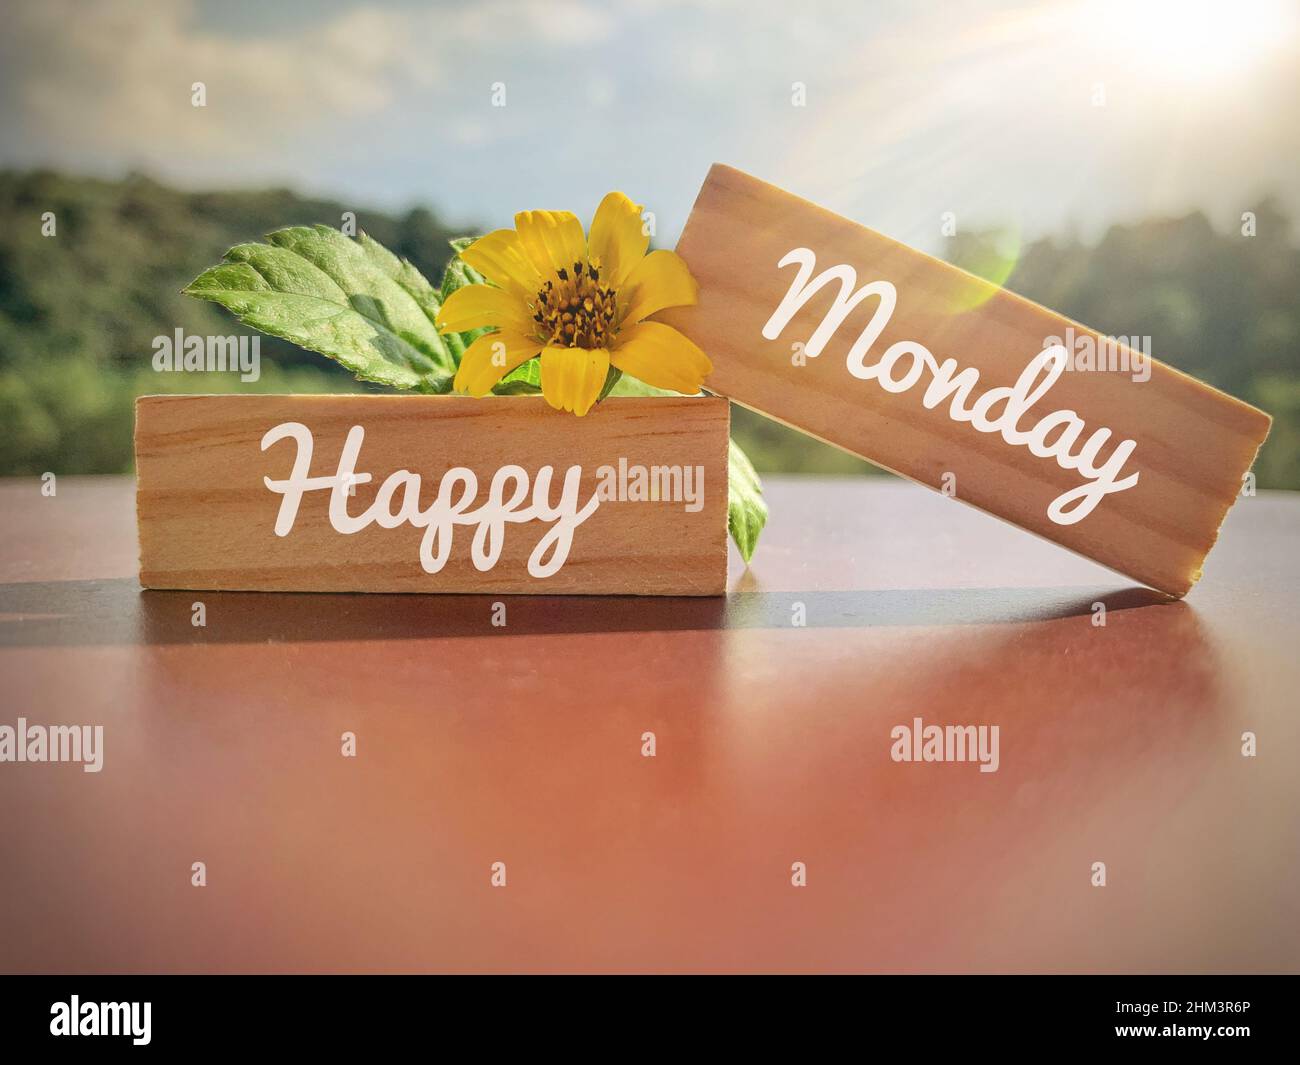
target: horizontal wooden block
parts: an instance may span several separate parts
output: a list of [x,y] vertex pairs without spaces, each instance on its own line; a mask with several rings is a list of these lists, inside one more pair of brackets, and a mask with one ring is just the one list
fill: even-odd
[[148,396],[137,401],[135,437],[141,584],[148,588],[241,590],[679,595],[721,595],[726,581],[728,402],[719,398],[610,398],[581,420],[550,409],[541,397],[247,396]]
[[1142,346],[1110,345],[1099,333],[727,166],[713,166],[677,246],[700,285],[698,305],[665,311],[658,316],[691,336],[714,360],[708,389],[1063,545],[1170,595],[1181,596],[1191,587],[1271,423],[1267,415],[1148,357]]

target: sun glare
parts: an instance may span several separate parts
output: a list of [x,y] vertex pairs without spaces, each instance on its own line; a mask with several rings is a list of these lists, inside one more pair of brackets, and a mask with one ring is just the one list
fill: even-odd
[[1099,7],[1084,5],[1085,16],[1102,36],[1101,45],[1123,51],[1159,76],[1195,83],[1207,83],[1229,77],[1254,65],[1286,41],[1295,31],[1296,11],[1287,0],[1109,0]]

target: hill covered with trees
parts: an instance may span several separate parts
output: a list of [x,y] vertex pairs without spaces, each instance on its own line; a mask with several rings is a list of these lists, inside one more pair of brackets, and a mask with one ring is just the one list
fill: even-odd
[[[186,335],[240,335],[248,331],[217,306],[180,295],[180,289],[233,245],[294,223],[340,225],[346,211],[356,212],[356,225],[437,280],[449,253],[447,240],[460,235],[422,207],[396,216],[328,200],[305,198],[287,190],[184,192],[137,175],[115,182],[40,172],[0,172],[0,424],[3,428],[0,474],[123,472],[130,469],[134,396],[165,391],[354,391],[366,388],[328,360],[269,337],[262,338],[262,378],[246,385],[230,374],[160,374],[152,371],[153,338],[182,329]],[[1094,245],[1073,238],[1043,239],[1011,251],[993,234],[970,233],[949,241],[948,259],[1107,334],[1151,336],[1152,354],[1270,412],[1277,422],[1256,467],[1261,487],[1300,487],[1300,252],[1290,237],[1290,222],[1273,202],[1255,206],[1255,236],[1215,229],[1203,214],[1114,226]],[[871,467],[765,419],[738,409],[735,434],[761,471],[858,472]],[[43,235],[47,213],[53,214],[54,234]]]
[[[40,171],[0,173],[0,425],[4,426],[0,474],[127,472],[132,466],[133,397],[155,392],[302,391],[358,391],[366,387],[329,360],[268,336],[261,339],[261,379],[247,384],[228,374],[160,374],[152,371],[153,338],[160,335],[234,336],[253,333],[218,306],[181,295],[180,289],[237,243],[261,239],[267,232],[293,224],[341,225],[345,211],[354,211],[357,226],[437,279],[450,253],[447,241],[457,236],[428,211],[419,208],[397,217],[331,201],[305,198],[287,190],[184,193],[141,176],[110,182]],[[53,215],[54,235],[43,235],[46,212]]]

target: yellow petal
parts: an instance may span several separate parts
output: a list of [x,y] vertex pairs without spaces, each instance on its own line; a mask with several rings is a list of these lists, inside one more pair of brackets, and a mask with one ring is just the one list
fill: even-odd
[[531,337],[503,330],[479,336],[465,351],[454,381],[455,391],[478,397],[486,396],[500,379],[539,352],[542,346],[540,342]]
[[507,327],[514,333],[528,334],[534,331],[526,305],[515,295],[505,289],[483,284],[472,284],[453,291],[437,313],[437,326],[440,333],[461,332],[479,328],[494,328]]
[[664,308],[695,304],[697,300],[698,286],[684,260],[673,251],[657,250],[642,258],[627,277],[625,285],[619,291],[620,302],[626,301],[622,320],[631,325]]
[[524,300],[533,300],[541,284],[540,276],[525,253],[518,234],[514,230],[500,229],[481,237],[461,253],[461,258],[493,283]]
[[663,323],[644,322],[620,330],[610,360],[613,365],[649,385],[690,395],[700,392],[704,377],[712,371],[712,363],[700,348],[677,330]]
[[525,211],[515,215],[516,230],[519,235],[520,245],[537,272],[544,277],[565,269],[569,276],[573,276],[575,263],[587,261],[586,242],[580,221],[571,212]]
[[544,397],[553,408],[570,411],[582,417],[595,402],[605,382],[610,361],[610,353],[603,349],[588,349],[550,345],[543,349],[541,359],[541,382]]
[[641,216],[642,207],[634,203],[622,192],[611,192],[605,196],[598,208],[592,223],[588,244],[590,257],[599,262],[601,281],[617,288],[628,276],[644,255],[649,243],[649,235],[644,232]]

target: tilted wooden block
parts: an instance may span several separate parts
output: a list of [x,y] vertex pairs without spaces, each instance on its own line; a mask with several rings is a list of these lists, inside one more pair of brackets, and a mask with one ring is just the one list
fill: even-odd
[[682,595],[719,595],[725,593],[729,405],[721,398],[610,398],[581,420],[550,409],[541,397],[359,396],[146,396],[137,401],[136,444],[141,584],[148,588],[247,590]]
[[1152,359],[1139,346],[1113,345],[1092,330],[732,168],[712,167],[677,246],[700,285],[698,305],[663,312],[658,317],[690,335],[714,360],[708,389],[1061,544],[1170,595],[1184,595],[1195,581],[1271,423],[1267,415]]

